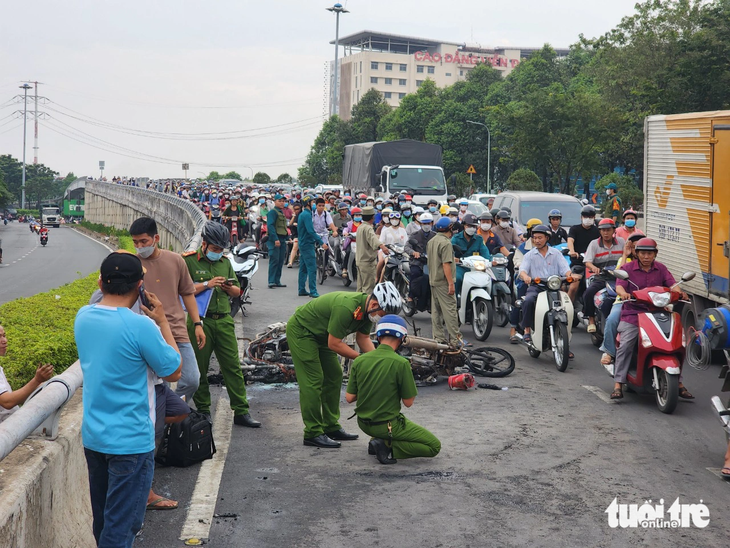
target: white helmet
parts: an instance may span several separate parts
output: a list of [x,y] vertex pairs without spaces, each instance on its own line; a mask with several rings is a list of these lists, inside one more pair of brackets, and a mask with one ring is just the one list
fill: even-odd
[[380,306],[380,308],[388,314],[397,314],[401,311],[402,305],[402,299],[400,294],[395,286],[392,282],[387,281],[376,285],[373,291],[373,296],[377,301]]
[[419,222],[422,223],[431,223],[433,222],[433,218],[432,214],[428,212],[425,212],[420,215]]
[[413,212],[414,216],[417,215],[424,213],[425,209],[419,206],[415,206],[413,209]]

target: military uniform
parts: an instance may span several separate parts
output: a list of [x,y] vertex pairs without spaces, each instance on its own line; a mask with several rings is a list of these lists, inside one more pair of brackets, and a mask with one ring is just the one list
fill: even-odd
[[[442,265],[450,263],[452,278],[455,282],[455,269],[453,249],[451,242],[444,233],[440,232],[427,243],[427,260],[431,290],[432,335],[434,339],[445,344],[454,343],[461,339],[459,328],[455,295],[448,295],[448,285]],[[445,325],[448,336],[448,341],[444,336],[443,329]]]
[[358,227],[357,236],[356,265],[358,270],[357,277],[357,291],[362,293],[371,294],[376,284],[377,270],[377,251],[381,244],[380,240],[376,235],[372,225],[368,222],[364,222]]
[[343,373],[336,353],[327,347],[330,334],[342,340],[348,335],[356,332],[370,334],[371,324],[366,311],[367,294],[347,292],[333,292],[324,295],[298,308],[287,323],[287,340],[291,353],[299,386],[300,404],[304,427],[304,439],[313,438],[325,433],[340,430],[340,395]]
[[[268,238],[267,243],[269,255],[268,280],[268,286],[281,286],[281,278],[283,266],[286,257],[287,247],[287,224],[285,214],[277,207],[275,207],[267,213],[267,230]],[[278,247],[274,244],[278,241],[280,244]]]
[[375,438],[382,439],[390,446],[394,459],[404,459],[416,457],[434,457],[440,452],[441,442],[428,430],[408,420],[400,412],[402,399],[408,399],[417,396],[417,390],[410,365],[407,359],[399,355],[389,345],[381,344],[373,351],[362,355],[353,361],[346,393],[357,395],[357,406],[355,411],[358,418],[358,424],[362,431]]
[[[206,340],[205,348],[199,349],[196,344],[193,345],[200,373],[200,385],[193,397],[197,410],[206,413],[210,413],[211,399],[207,376],[211,354],[215,352],[229,396],[231,407],[236,415],[245,415],[249,413],[249,405],[247,400],[244,377],[241,369],[233,318],[230,315],[230,307],[229,296],[220,288],[213,288],[213,293],[203,323]],[[214,263],[207,259],[201,249],[182,254],[194,283],[202,283],[220,275],[227,279],[234,279],[233,285],[240,286],[229,260],[224,257]],[[195,339],[193,322],[188,316],[187,329],[192,341]]]

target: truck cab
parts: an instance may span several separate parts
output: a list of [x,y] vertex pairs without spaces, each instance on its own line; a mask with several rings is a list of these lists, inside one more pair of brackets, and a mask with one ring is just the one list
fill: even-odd
[[61,219],[60,211],[58,207],[43,207],[41,210],[41,221],[42,225],[47,226],[52,226],[57,229],[60,225],[60,217]]
[[388,196],[404,191],[412,196],[413,203],[420,206],[426,206],[429,200],[434,199],[442,203],[446,203],[447,193],[443,168],[436,166],[402,165],[393,166],[384,166],[380,172],[378,192]]

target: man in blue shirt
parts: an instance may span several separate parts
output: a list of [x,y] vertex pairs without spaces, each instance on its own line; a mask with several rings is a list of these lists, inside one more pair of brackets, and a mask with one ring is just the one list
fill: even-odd
[[[311,207],[313,200],[311,197],[305,197],[302,202],[302,211],[298,218],[298,234],[300,258],[298,284],[299,287],[298,296],[308,296],[315,298],[319,296],[316,287],[316,266],[315,243],[321,245],[327,250],[328,246],[316,232],[313,225]],[[309,294],[306,290],[305,284],[309,278]]]
[[570,267],[562,253],[547,244],[551,235],[549,227],[543,225],[537,225],[532,230],[533,249],[525,254],[519,270],[519,276],[528,287],[522,307],[523,311],[523,323],[524,333],[523,340],[527,343],[531,343],[531,332],[534,327],[535,306],[538,294],[546,289],[530,285],[534,277],[544,280],[553,275],[568,277],[571,273]]
[[[468,213],[463,216],[462,224],[465,229],[454,236],[451,241],[454,248],[457,259],[456,280],[456,292],[457,298],[460,293],[463,281],[464,274],[469,270],[459,265],[459,258],[479,255],[491,261],[491,254],[484,242],[483,238],[477,234],[477,229],[478,221],[474,214]],[[455,248],[460,248],[460,251]]]
[[144,292],[149,304],[141,308],[148,317],[135,314],[131,309],[138,299],[143,277],[143,269],[139,258],[129,253],[112,253],[101,263],[99,285],[104,297],[98,304],[82,307],[77,314],[74,327],[79,359],[84,378],[82,438],[88,470],[93,520],[93,532],[98,546],[131,547],[137,532],[141,529],[154,469],[154,442],[155,408],[153,378],[155,374],[170,382],[177,381],[181,374],[181,359],[161,302],[152,294]]

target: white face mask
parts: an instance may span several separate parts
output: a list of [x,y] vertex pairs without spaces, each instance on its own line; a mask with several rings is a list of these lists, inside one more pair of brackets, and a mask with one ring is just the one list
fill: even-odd
[[472,226],[469,226],[465,227],[465,233],[470,236],[473,236],[476,232],[477,228]]
[[369,314],[368,317],[371,322],[371,323],[376,324],[380,319],[380,317],[376,314]]
[[610,190],[606,190],[606,193],[609,197],[611,194],[611,190],[609,189]]
[[150,257],[154,252],[156,245],[146,247],[136,248],[136,254],[140,257],[145,259]]
[[491,223],[482,223],[481,225],[481,229],[485,231],[489,231],[491,228]]
[[449,218],[451,221],[456,222],[458,220],[458,216],[454,215],[452,217],[450,214]]
[[431,231],[432,227],[430,223],[429,224],[425,224],[421,225],[421,228],[423,232],[427,233]]
[[460,207],[461,211],[466,211],[468,208],[468,206],[466,205],[461,205]]
[[587,228],[592,227],[590,226],[594,225],[594,219],[592,218],[582,218],[582,225]]
[[509,227],[509,222],[507,221],[502,221],[499,223],[501,228],[505,229]]

